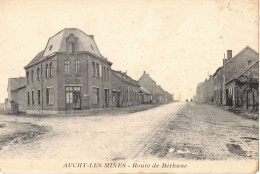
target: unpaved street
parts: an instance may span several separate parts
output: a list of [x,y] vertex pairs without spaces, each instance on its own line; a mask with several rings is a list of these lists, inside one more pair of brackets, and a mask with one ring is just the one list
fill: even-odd
[[[0,158],[47,158],[88,159],[112,160],[134,158],[143,149],[148,137],[153,137],[155,128],[158,127],[171,117],[174,117],[179,110],[184,107],[184,103],[173,103],[164,105],[144,111],[131,114],[120,115],[112,116],[114,115],[79,117],[47,117],[41,118],[13,116],[0,116],[2,124],[8,124],[11,122],[33,123],[46,128],[48,132],[38,137],[33,141],[17,143],[13,143],[14,140],[4,146],[0,152]],[[18,131],[22,131],[20,128]]]
[[[246,158],[251,159],[256,159],[258,154],[258,122],[253,120],[245,119],[241,117],[220,109],[216,106],[201,105],[197,105],[190,103],[172,103],[144,111],[130,114],[118,115],[92,116],[58,117],[44,117],[0,116],[1,123],[0,128],[1,133],[0,138],[1,145],[0,154],[1,159],[25,158],[64,159],[85,159],[113,160],[158,158],[167,159],[197,159],[201,160],[206,159],[216,160],[229,158],[236,159]],[[22,134],[22,138],[18,136]]]

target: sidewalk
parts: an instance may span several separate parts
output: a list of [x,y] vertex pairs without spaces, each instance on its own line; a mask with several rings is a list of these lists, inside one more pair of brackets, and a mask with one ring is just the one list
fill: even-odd
[[224,110],[231,112],[244,118],[249,119],[258,120],[259,116],[259,113],[255,112],[246,112],[241,110],[241,108],[230,107],[222,105],[214,105],[218,107],[219,107]]
[[159,104],[144,104],[126,107],[116,108],[118,107],[108,108],[104,108],[85,110],[78,110],[68,111],[64,111],[64,113],[52,114],[43,114],[45,115],[37,114],[25,114],[27,113],[12,114],[0,113],[3,115],[22,116],[29,117],[64,117],[83,116],[96,116],[109,115],[113,115],[128,114],[142,111],[146,110],[163,105],[168,104],[170,103],[161,103]]

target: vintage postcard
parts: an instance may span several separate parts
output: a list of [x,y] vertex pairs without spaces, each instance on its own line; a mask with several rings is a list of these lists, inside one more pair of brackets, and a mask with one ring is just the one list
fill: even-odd
[[0,173],[254,173],[258,172],[259,154],[259,50],[258,41],[259,5],[257,0],[74,0],[0,0],[0,154]]

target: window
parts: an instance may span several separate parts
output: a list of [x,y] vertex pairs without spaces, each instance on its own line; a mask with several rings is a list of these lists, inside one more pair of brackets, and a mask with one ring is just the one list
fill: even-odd
[[106,68],[104,66],[103,71],[104,75],[103,76],[105,81],[106,79]]
[[251,60],[248,60],[248,66],[251,62]]
[[34,105],[34,91],[32,91],[32,105]]
[[109,68],[107,68],[107,80],[109,80]]
[[93,104],[99,104],[99,88],[93,88]]
[[29,84],[29,71],[27,71],[26,74],[27,80],[27,84]]
[[27,97],[27,101],[29,107],[30,105],[30,93],[28,92]]
[[48,76],[53,77],[53,66],[51,61],[50,65],[49,70],[50,68],[50,73],[49,71],[50,75]]
[[46,91],[46,104],[49,105],[53,105],[54,103],[54,96],[53,89],[51,88],[47,88]]
[[115,103],[116,91],[112,91],[112,103]]
[[31,72],[31,81],[34,82],[33,75],[33,69]]
[[37,80],[40,80],[40,68],[38,66],[37,71]]
[[52,44],[49,48],[50,51],[52,48]]
[[69,69],[70,71],[70,64],[69,60],[65,60],[65,64],[64,62],[65,66],[65,74],[69,74],[70,73]]
[[93,45],[90,45],[92,50],[94,50]]
[[48,78],[49,70],[48,64],[46,64],[45,70],[46,80]]
[[40,101],[40,90],[38,90],[38,104],[39,106],[41,102]]
[[96,63],[92,62],[92,74],[94,78],[95,76],[95,64]]
[[69,46],[69,52],[71,53],[75,53],[75,43],[70,43]]
[[77,60],[75,62],[75,73],[78,74],[79,74],[80,70],[80,62],[81,61]]
[[101,78],[102,76],[102,65],[99,65],[99,74]]
[[99,71],[100,73],[99,68],[99,64],[96,64],[96,71],[97,77],[100,77]]

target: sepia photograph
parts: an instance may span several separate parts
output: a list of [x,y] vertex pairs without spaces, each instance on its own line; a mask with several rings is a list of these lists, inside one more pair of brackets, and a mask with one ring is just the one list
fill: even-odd
[[0,0],[0,154],[0,173],[218,173],[257,173],[259,168],[259,0],[76,0]]

